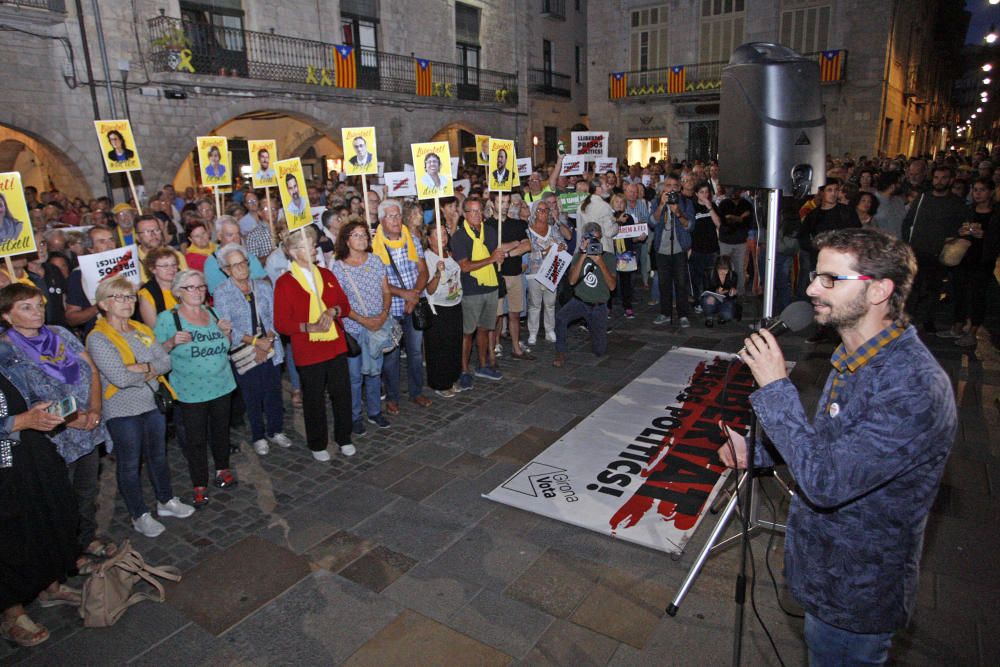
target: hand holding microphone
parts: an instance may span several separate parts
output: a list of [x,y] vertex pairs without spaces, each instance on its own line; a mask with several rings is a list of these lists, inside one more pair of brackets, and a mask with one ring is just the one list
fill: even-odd
[[783,310],[778,319],[766,328],[752,334],[746,339],[743,349],[737,354],[751,370],[757,383],[761,387],[786,377],[787,373],[783,353],[775,337],[789,331],[798,331],[804,329],[812,320],[813,309],[808,302],[800,301],[791,304]]

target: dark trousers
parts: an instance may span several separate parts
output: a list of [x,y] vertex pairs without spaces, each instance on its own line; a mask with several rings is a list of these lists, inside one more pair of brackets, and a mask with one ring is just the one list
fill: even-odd
[[96,515],[96,500],[99,488],[99,447],[67,465],[70,482],[77,499],[78,510],[80,518],[78,530],[78,538],[81,551],[85,551],[94,539],[97,530]]
[[687,257],[685,252],[681,252],[670,255],[656,254],[657,276],[660,294],[660,313],[667,317],[672,317],[673,301],[675,293],[677,297],[677,313],[679,317],[685,317],[689,314],[690,306],[688,298],[689,293]]
[[256,441],[268,436],[272,436],[283,431],[283,409],[280,367],[268,360],[250,369],[243,375],[233,372],[246,408],[246,413],[250,423],[252,441]]
[[972,326],[980,326],[984,323],[987,304],[987,295],[992,279],[992,266],[976,265],[969,266],[959,265],[952,270],[954,300],[955,304],[954,323],[963,325],[968,317]]
[[608,344],[607,337],[607,327],[608,309],[606,303],[590,304],[575,297],[557,310],[556,317],[556,351],[562,353],[566,353],[568,349],[568,327],[570,323],[578,319],[585,319],[591,336],[591,347],[594,354],[600,356],[606,353]]
[[432,390],[449,390],[459,378],[461,373],[461,358],[463,334],[463,324],[462,305],[450,306],[451,307],[436,306],[437,313],[430,328],[424,331],[424,339],[428,385]]
[[619,271],[617,274],[616,288],[612,293],[611,298],[608,303],[609,313],[616,295],[620,296],[623,308],[628,310],[633,308],[634,278],[638,271]]
[[933,324],[934,310],[938,302],[943,280],[947,273],[947,269],[940,262],[937,256],[921,253],[917,255],[918,270],[907,305],[907,309],[914,321],[919,324]]
[[141,486],[141,465],[144,461],[157,501],[165,503],[174,497],[166,454],[166,418],[155,408],[144,414],[108,419],[107,426],[114,443],[117,484],[131,517],[138,518],[149,510],[145,502]]
[[208,449],[211,448],[215,470],[229,469],[230,465],[230,425],[231,393],[209,401],[197,403],[182,403],[182,416],[186,438],[185,454],[193,487],[207,487],[209,478],[208,459]]
[[[690,271],[690,277],[693,295],[696,300],[700,300],[702,292],[706,289],[706,285],[710,274],[714,267],[715,262],[718,255],[715,253],[702,253],[692,252],[689,259]],[[734,270],[739,271],[736,267]]]
[[334,439],[337,444],[343,446],[351,443],[352,414],[351,405],[352,398],[348,363],[346,354],[342,354],[332,359],[307,366],[298,366],[303,395],[303,410],[307,444],[312,451],[322,451],[328,447],[328,429],[325,406],[325,396],[329,394],[334,418]]

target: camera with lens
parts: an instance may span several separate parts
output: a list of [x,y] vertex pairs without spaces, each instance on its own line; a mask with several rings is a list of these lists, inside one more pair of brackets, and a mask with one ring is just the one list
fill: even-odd
[[672,191],[667,193],[666,202],[669,205],[674,205],[679,203],[679,195],[676,191]]
[[589,233],[584,236],[584,242],[583,246],[585,249],[585,254],[590,255],[603,255],[603,247],[600,239],[593,233]]

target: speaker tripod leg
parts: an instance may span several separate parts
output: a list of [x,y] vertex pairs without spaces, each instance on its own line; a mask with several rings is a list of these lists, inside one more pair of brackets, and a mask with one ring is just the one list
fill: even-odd
[[675,616],[681,604],[700,573],[703,566],[712,551],[716,542],[725,530],[734,513],[738,508],[740,495],[738,491],[749,478],[749,473],[744,471],[740,477],[729,501],[717,520],[716,524],[695,560],[677,593],[666,610],[667,615]]

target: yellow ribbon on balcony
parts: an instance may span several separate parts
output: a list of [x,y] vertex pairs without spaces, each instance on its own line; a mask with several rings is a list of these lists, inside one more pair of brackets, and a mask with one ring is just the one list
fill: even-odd
[[192,64],[191,60],[193,56],[191,49],[184,49],[179,52],[180,60],[176,67],[176,71],[186,71],[190,73],[195,73],[195,70]]

